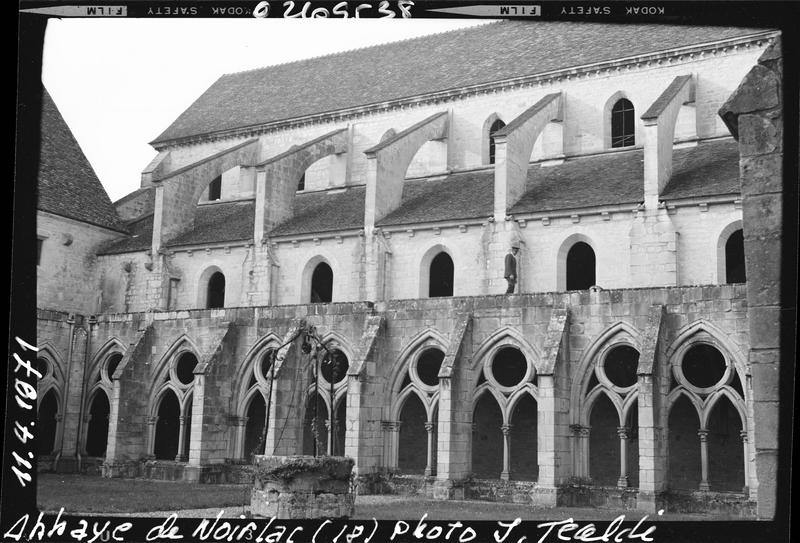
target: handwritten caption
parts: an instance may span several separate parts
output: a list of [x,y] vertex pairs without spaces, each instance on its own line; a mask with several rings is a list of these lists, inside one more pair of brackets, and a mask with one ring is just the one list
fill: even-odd
[[[450,543],[469,543],[479,537],[476,529],[460,521],[451,521],[447,523],[428,523],[426,514],[414,525],[402,520],[381,524],[375,519],[364,521],[338,521],[324,520],[312,531],[301,526],[287,527],[274,518],[259,520],[248,519],[242,514],[233,522],[223,519],[224,510],[220,510],[214,520],[202,519],[191,532],[189,541],[253,541],[257,543],[291,543],[308,541],[307,536],[311,534],[310,542],[355,543],[370,543],[376,534],[383,538],[389,535],[388,540],[440,541]],[[652,542],[656,526],[643,526],[648,516],[644,516],[633,527],[623,527],[625,514],[617,516],[602,532],[594,523],[577,523],[572,518],[536,524],[538,539],[528,540],[521,518],[510,521],[497,521],[497,528],[491,532],[493,543],[509,543],[571,541],[618,543],[630,541]],[[80,543],[90,543],[126,540],[125,536],[134,526],[132,522],[103,520],[89,522],[84,519],[69,518],[69,527],[62,508],[53,520],[40,512],[34,522],[29,514],[22,515],[3,535],[4,539],[35,541],[51,540],[64,541],[65,536]],[[173,514],[146,532],[145,541],[172,541],[185,539],[178,525],[178,514]],[[392,535],[384,528],[389,524]]]
[[[32,420],[29,425],[25,425],[16,420],[14,424],[13,433],[17,440],[10,449],[13,462],[11,469],[21,487],[25,487],[32,479],[34,454],[33,449],[34,444],[33,440],[34,436],[33,429],[36,423]],[[15,362],[14,399],[18,407],[33,414],[36,405],[37,393],[35,378],[42,379],[42,375],[31,363],[27,356],[23,357],[17,352],[13,352],[13,358]],[[15,339],[23,354],[29,351],[38,352],[38,348],[15,336]]]

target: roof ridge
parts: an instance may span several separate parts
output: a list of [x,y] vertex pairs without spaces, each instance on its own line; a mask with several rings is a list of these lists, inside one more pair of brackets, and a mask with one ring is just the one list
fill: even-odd
[[492,20],[484,23],[478,24],[472,26],[437,32],[391,41],[347,49],[333,52],[325,54],[272,64],[250,69],[224,73],[220,77],[239,75],[256,72],[282,66],[297,64],[342,55],[349,53],[382,47],[389,45],[404,43],[416,40],[420,40],[442,35],[468,31],[488,26],[494,24],[503,24],[511,22],[510,20]]

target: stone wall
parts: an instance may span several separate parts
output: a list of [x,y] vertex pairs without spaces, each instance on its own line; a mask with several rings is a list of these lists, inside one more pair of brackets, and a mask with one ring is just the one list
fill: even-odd
[[777,511],[777,491],[783,471],[778,467],[779,417],[779,384],[782,379],[791,378],[791,371],[781,368],[781,359],[791,364],[792,357],[780,349],[794,344],[796,315],[794,309],[787,310],[781,300],[781,294],[791,293],[790,299],[794,300],[794,277],[782,276],[782,270],[797,271],[791,266],[781,265],[782,258],[796,261],[796,246],[786,246],[787,240],[782,231],[785,221],[783,196],[796,194],[796,179],[787,179],[795,188],[784,188],[783,153],[783,136],[784,132],[782,88],[783,76],[782,50],[779,40],[763,54],[719,112],[739,142],[746,270],[749,331],[751,338],[749,361],[752,371],[753,403],[754,417],[757,422],[755,436],[755,465],[759,488],[751,488],[751,493],[758,493],[758,518],[771,519]]
[[40,211],[37,214],[37,237],[43,239],[40,262],[37,266],[37,307],[84,314],[88,315],[97,312],[101,303],[96,286],[96,279],[98,270],[96,253],[99,246],[124,234]]

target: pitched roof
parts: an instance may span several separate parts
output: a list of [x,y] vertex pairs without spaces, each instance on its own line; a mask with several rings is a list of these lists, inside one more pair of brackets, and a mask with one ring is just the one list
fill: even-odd
[[640,203],[643,199],[643,151],[639,149],[570,159],[560,165],[545,167],[534,165],[528,168],[526,191],[517,203],[509,210],[510,214],[541,212],[591,207],[606,205]]
[[42,114],[40,124],[41,131],[38,170],[38,192],[37,209],[80,221],[122,232],[127,232],[124,224],[118,216],[104,188],[49,94],[45,91],[42,97]]
[[254,216],[255,204],[253,200],[247,200],[201,205],[197,207],[194,228],[180,235],[166,243],[168,247],[212,242],[226,242],[252,240],[254,232]]
[[[537,213],[624,204],[637,204],[643,201],[643,150],[639,149],[572,158],[557,166],[532,165],[529,169],[525,193],[510,210],[511,214]],[[400,207],[378,222],[378,226],[410,225],[430,222],[488,218],[493,213],[494,169],[454,173],[444,178],[405,180]],[[663,200],[734,194],[739,192],[738,144],[731,138],[702,142],[698,146],[673,150],[674,174],[662,195]],[[293,217],[272,230],[270,236],[304,235],[363,228],[365,187],[361,185],[336,190],[302,193],[295,195]],[[195,227],[169,242],[168,247],[247,240],[253,237],[254,202],[249,200],[201,205],[197,208]],[[133,236],[109,244],[100,254],[109,254],[147,250],[152,236],[152,215],[128,224]]]
[[662,192],[661,199],[666,201],[684,198],[688,198],[732,194],[737,194],[741,192],[739,173],[739,154],[738,143],[730,137],[723,140],[699,143],[696,147],[673,151],[674,163],[672,176],[668,184]]
[[112,254],[116,254],[149,250],[152,242],[153,224],[153,214],[148,215],[127,223],[127,227],[130,235],[121,239],[111,241],[103,246],[97,251],[98,255]]
[[273,229],[269,235],[296,235],[362,228],[364,221],[365,197],[366,190],[364,185],[332,191],[301,193],[296,195],[294,199],[294,213],[292,218]]
[[439,180],[410,180],[404,182],[401,206],[376,224],[383,226],[475,218],[491,216],[493,207],[494,169],[486,170],[450,174],[447,178]]
[[537,74],[621,58],[764,32],[760,29],[696,26],[632,25],[560,22],[506,21],[380,45],[243,72],[223,75],[161,134],[152,143],[156,143],[355,107]]

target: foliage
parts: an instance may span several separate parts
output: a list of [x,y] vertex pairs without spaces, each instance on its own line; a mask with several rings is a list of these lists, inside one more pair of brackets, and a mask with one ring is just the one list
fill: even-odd
[[282,457],[279,462],[262,461],[256,465],[255,472],[256,479],[262,482],[269,481],[278,481],[287,484],[300,474],[312,473],[318,476],[320,480],[327,480],[350,481],[352,470],[354,463],[353,459],[346,457],[338,457],[324,456],[318,457],[306,456]]

